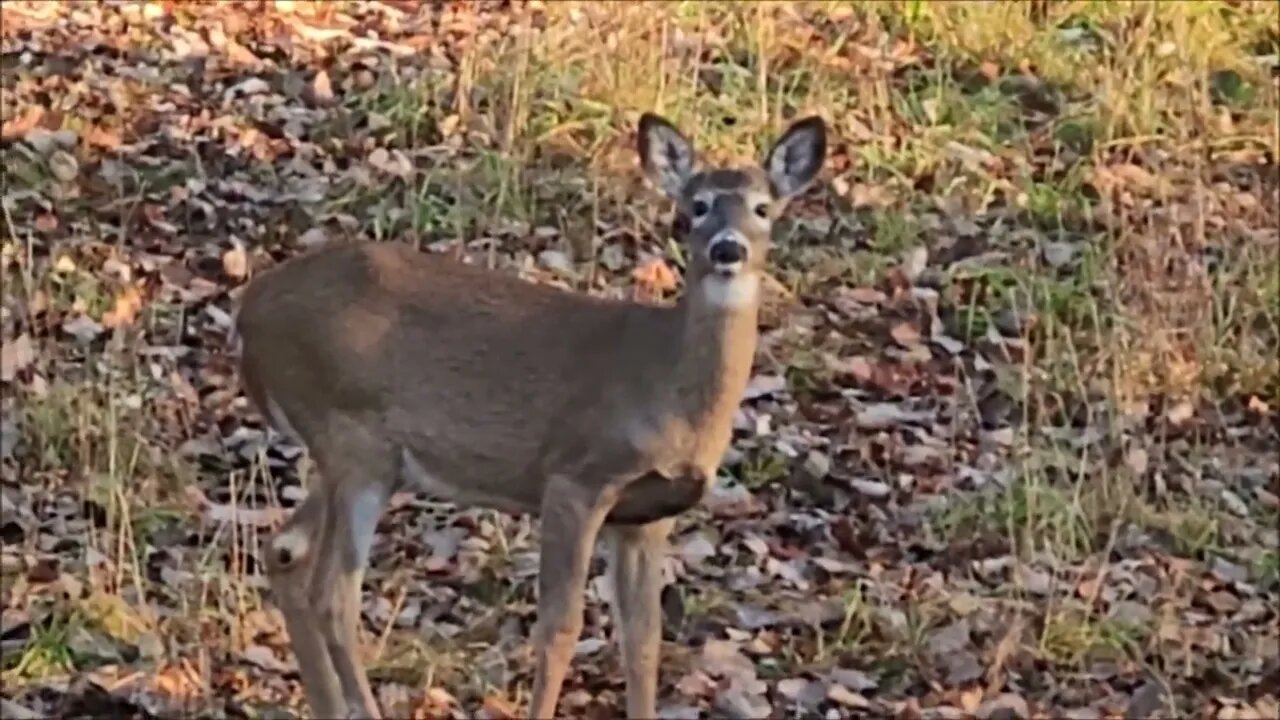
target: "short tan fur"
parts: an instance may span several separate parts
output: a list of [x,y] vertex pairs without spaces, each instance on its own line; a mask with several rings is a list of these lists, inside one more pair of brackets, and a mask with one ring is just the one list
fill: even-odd
[[245,391],[272,426],[306,444],[320,478],[265,550],[274,599],[283,612],[313,717],[377,717],[379,713],[358,653],[361,581],[378,520],[395,490],[411,490],[458,503],[541,516],[534,681],[529,716],[552,717],[583,622],[583,596],[592,550],[600,534],[608,541],[616,627],[622,651],[628,717],[655,718],[661,621],[661,569],[673,518],[701,501],[730,442],[732,419],[748,380],[757,338],[758,293],[774,219],[816,177],[826,154],[825,125],[816,117],[795,122],[774,146],[760,168],[698,170],[690,142],[665,119],[646,113],[639,123],[638,150],[645,173],[677,204],[677,227],[689,254],[685,293],[670,307],[595,298],[541,285],[394,244],[336,244],[306,253],[259,276],[245,290],[236,321]]

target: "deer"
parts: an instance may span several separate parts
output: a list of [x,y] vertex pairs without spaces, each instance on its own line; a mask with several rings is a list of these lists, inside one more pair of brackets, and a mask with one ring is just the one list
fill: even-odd
[[529,718],[553,717],[584,621],[585,586],[598,539],[604,547],[629,718],[656,716],[665,555],[676,518],[703,502],[732,439],[733,419],[747,388],[756,348],[762,276],[776,221],[791,201],[811,184],[826,159],[826,124],[816,114],[791,123],[759,164],[703,168],[689,139],[668,120],[648,111],[639,118],[636,147],[644,175],[674,203],[673,234],[685,248],[684,288],[673,303],[607,298],[529,280],[395,242],[336,242],[309,249],[256,275],[243,290],[233,323],[242,388],[270,428],[304,445],[318,475],[303,499],[265,543],[263,564],[273,599],[283,616],[306,701],[316,717],[380,717],[362,664],[358,636],[363,578],[380,518],[394,492],[410,492],[454,504],[538,517],[540,528]]

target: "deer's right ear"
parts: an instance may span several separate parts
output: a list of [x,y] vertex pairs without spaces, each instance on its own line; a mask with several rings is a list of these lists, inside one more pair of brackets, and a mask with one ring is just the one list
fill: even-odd
[[644,113],[640,119],[638,130],[638,151],[643,169],[650,179],[670,198],[677,199],[693,172],[695,161],[695,153],[690,142],[676,127],[662,117],[652,113]]

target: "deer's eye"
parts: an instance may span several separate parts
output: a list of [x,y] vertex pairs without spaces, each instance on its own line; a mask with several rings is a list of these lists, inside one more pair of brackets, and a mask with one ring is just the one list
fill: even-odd
[[768,219],[769,215],[769,208],[767,204],[760,203],[762,204],[758,204],[754,207],[754,211],[757,216],[763,219]]
[[709,204],[701,200],[697,200],[693,202],[691,209],[694,217],[701,217],[706,215],[709,210]]

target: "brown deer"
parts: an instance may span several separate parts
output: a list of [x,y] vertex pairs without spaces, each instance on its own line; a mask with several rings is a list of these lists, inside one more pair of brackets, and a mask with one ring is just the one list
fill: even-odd
[[583,624],[584,588],[597,535],[607,539],[614,614],[626,681],[626,709],[629,717],[656,718],[662,566],[674,517],[700,502],[731,440],[731,421],[748,381],[757,339],[758,291],[775,218],[816,176],[826,155],[826,125],[816,116],[795,122],[770,150],[761,168],[697,170],[693,146],[672,124],[647,113],[639,122],[638,151],[644,171],[678,206],[676,226],[688,250],[685,292],[673,307],[603,299],[534,283],[393,243],[330,245],[291,260],[259,276],[245,290],[235,322],[245,391],[274,428],[303,442],[317,466],[320,478],[267,547],[266,562],[275,601],[284,615],[310,710],[317,717],[377,717],[379,712],[358,654],[362,577],[379,518],[394,490],[413,490],[447,501],[541,516],[541,535],[530,717],[552,717]]

